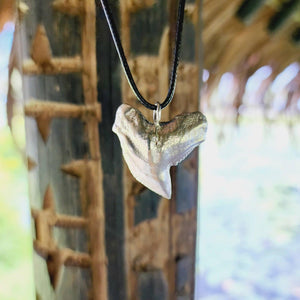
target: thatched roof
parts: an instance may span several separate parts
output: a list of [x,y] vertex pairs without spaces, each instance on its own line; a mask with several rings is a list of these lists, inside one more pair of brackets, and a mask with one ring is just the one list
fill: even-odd
[[[240,81],[240,89],[244,89],[248,78],[258,69],[264,65],[268,65],[272,67],[271,81],[289,65],[294,62],[300,62],[300,1],[296,0],[274,0],[270,1],[258,0],[203,0],[203,20],[204,68],[210,72],[210,77],[208,81],[208,86],[211,91],[217,86],[222,75],[226,72],[231,72],[239,77]],[[299,77],[298,79],[298,85],[300,85]]]
[[[264,65],[271,65],[279,72],[286,66],[292,62],[300,60],[300,52],[297,44],[300,40],[299,34],[300,24],[300,9],[295,8],[282,20],[278,21],[276,17],[283,13],[284,6],[280,4],[272,5],[271,1],[259,1],[266,4],[262,4],[255,11],[249,14],[244,14],[243,17],[239,16],[239,10],[244,3],[251,2],[255,2],[255,0],[233,0],[229,1],[225,0],[204,0],[203,15],[204,24],[203,39],[205,47],[205,68],[209,69],[218,68],[219,72],[233,71],[238,65],[245,62],[252,55],[257,56],[256,63],[257,67]],[[277,1],[284,3],[296,1]]]

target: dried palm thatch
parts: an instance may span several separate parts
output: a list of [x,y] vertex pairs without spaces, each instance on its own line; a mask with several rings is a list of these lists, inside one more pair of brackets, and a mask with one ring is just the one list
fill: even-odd
[[256,0],[234,0],[230,1],[222,0],[204,0],[203,5],[203,19],[204,27],[203,32],[204,54],[204,67],[209,71],[211,75],[207,84],[210,91],[214,89],[225,72],[231,72],[240,77],[240,85],[239,89],[243,90],[248,78],[261,66],[268,65],[272,67],[272,73],[271,78],[273,79],[289,65],[293,62],[300,62],[300,53],[299,49],[300,35],[300,1],[296,0],[274,0],[270,1]]

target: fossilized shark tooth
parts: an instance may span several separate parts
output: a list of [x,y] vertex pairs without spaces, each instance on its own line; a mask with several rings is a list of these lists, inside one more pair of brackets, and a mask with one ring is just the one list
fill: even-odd
[[144,118],[140,111],[126,104],[122,104],[118,109],[116,113],[116,118],[112,129],[118,136],[121,146],[124,158],[131,172],[135,178],[149,189],[166,198],[171,199],[171,181],[169,169],[184,160],[191,151],[201,143],[205,138],[207,127],[207,122],[205,117],[201,112],[185,113],[177,116],[169,122],[161,122],[157,125],[151,123]]

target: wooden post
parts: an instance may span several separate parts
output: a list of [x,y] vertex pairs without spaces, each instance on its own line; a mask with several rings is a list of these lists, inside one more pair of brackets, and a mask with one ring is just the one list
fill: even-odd
[[32,44],[25,51],[25,55],[30,53],[30,58],[23,58],[24,92],[25,100],[32,98],[39,99],[25,104],[27,143],[28,156],[35,162],[36,167],[30,171],[30,193],[34,231],[35,268],[36,292],[38,297],[42,299],[83,299],[107,300],[107,261],[105,243],[105,221],[102,164],[100,149],[98,124],[101,119],[101,108],[98,103],[97,90],[96,45],[96,8],[93,0],[74,1],[58,0],[54,1],[27,1],[29,9],[23,21],[24,39],[23,45]]
[[[193,299],[194,281],[196,225],[197,199],[197,178],[198,156],[195,150],[186,161],[171,170],[173,185],[173,196],[171,200],[164,199],[145,188],[134,179],[125,165],[124,170],[125,255],[127,286],[127,299],[133,300],[182,299]],[[169,74],[173,50],[178,1],[139,1],[138,5],[133,1],[126,0],[121,2],[121,26],[124,48],[142,95],[154,103],[160,99],[164,99],[167,93],[169,82]],[[199,16],[200,0],[192,4],[187,5],[185,27],[183,34],[182,61],[179,67],[177,85],[175,96],[171,105],[162,111],[162,118],[166,121],[180,113],[198,110],[200,56],[195,54],[196,35]],[[141,110],[148,120],[152,121],[152,112],[146,109],[137,101],[125,80],[123,80],[122,91],[123,101]]]

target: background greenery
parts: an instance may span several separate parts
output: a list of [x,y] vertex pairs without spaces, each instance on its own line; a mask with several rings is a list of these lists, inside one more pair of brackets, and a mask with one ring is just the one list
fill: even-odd
[[0,300],[30,300],[34,299],[33,286],[32,252],[32,243],[30,233],[30,226],[29,205],[27,185],[27,172],[21,154],[17,149],[15,142],[16,141],[20,148],[24,148],[25,142],[24,123],[24,119],[22,115],[18,113],[14,116],[12,122],[15,140],[12,137],[11,132],[7,124],[6,113],[6,97],[8,86],[8,64],[14,29],[14,23],[6,23],[0,35]]
[[27,179],[26,169],[19,153],[16,149],[9,128],[6,126],[0,128],[0,224],[0,300],[16,300],[20,299],[25,300],[34,299],[33,294],[32,253],[30,230],[29,222],[30,223],[28,202]]

